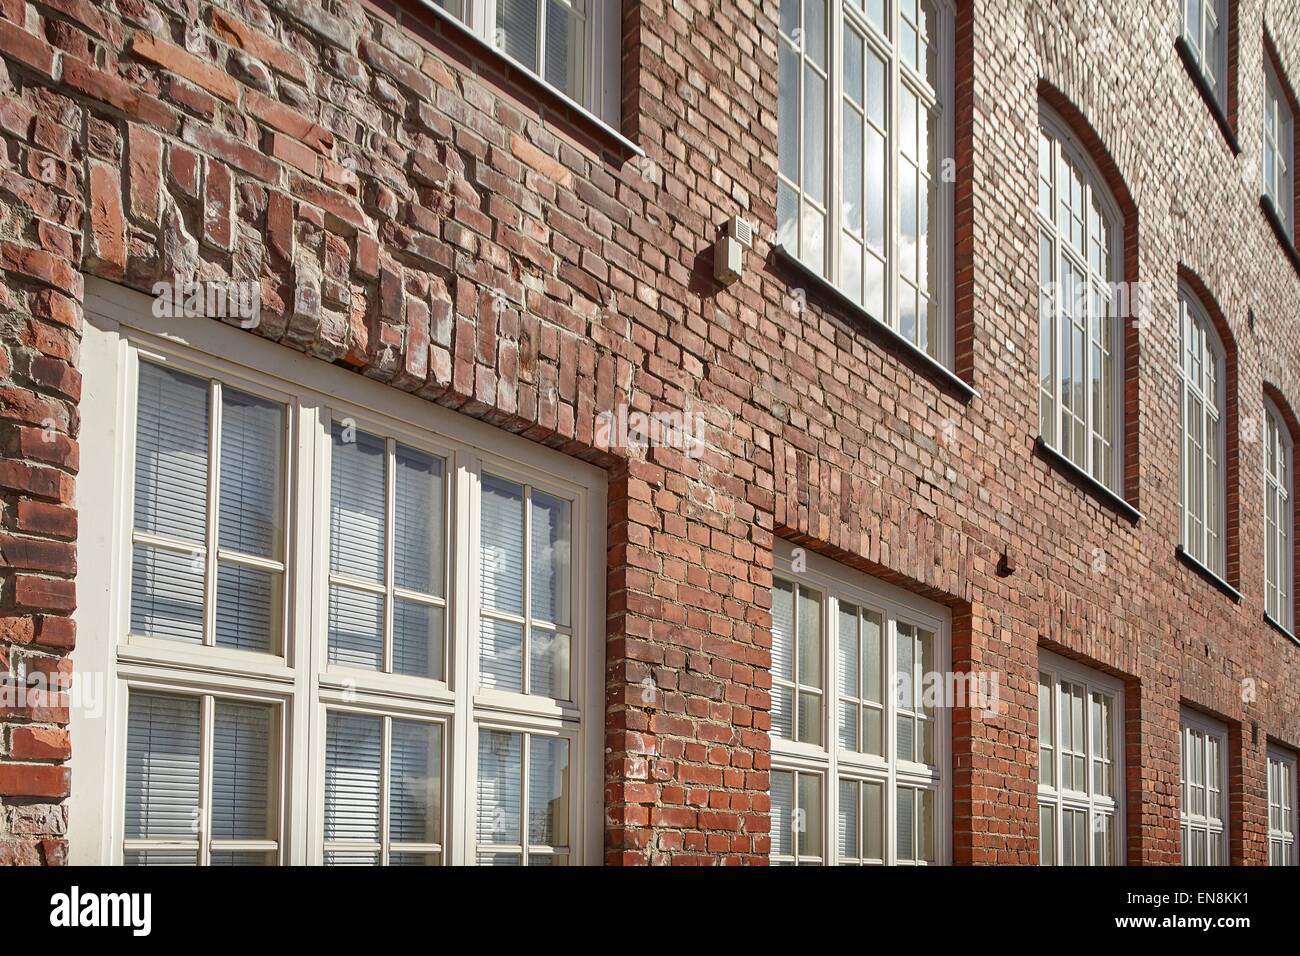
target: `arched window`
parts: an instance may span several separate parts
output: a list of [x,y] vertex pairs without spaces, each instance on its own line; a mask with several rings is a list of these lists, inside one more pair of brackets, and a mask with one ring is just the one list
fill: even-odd
[[1121,214],[1095,168],[1059,118],[1045,108],[1040,114],[1038,200],[1040,307],[1040,433],[1043,441],[1110,490],[1120,493],[1121,342],[1118,318],[1129,311],[1122,279]]
[[1181,482],[1182,544],[1188,554],[1217,574],[1223,575],[1225,560],[1225,366],[1224,351],[1205,308],[1189,287],[1179,286],[1181,439]]
[[1293,445],[1289,431],[1279,410],[1271,401],[1265,399],[1264,455],[1265,483],[1265,611],[1271,619],[1290,631],[1293,625],[1291,582],[1293,578],[1291,533],[1293,525],[1291,493],[1293,476]]

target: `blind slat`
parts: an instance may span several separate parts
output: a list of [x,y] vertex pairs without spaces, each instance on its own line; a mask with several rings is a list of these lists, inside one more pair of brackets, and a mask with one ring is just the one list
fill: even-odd
[[209,429],[208,382],[146,362],[139,363],[135,461],[135,530],[199,542],[204,541],[207,515],[208,441]]
[[381,717],[337,712],[330,712],[327,717],[327,731],[325,773],[325,837],[327,841],[356,840],[379,841],[379,829],[381,789]]

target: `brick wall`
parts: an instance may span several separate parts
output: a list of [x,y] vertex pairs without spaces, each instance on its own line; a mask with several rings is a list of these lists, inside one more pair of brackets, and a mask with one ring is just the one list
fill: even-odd
[[[1237,420],[1260,419],[1266,387],[1300,409],[1300,282],[1258,207],[1264,3],[1236,2],[1232,114],[1243,153],[1235,158],[1176,55],[1177,5],[961,1],[958,5],[958,370],[980,393],[966,401],[813,293],[805,310],[761,237],[738,284],[717,288],[708,250],[720,222],[736,212],[775,229],[776,1],[624,0],[623,129],[648,155],[642,160],[485,56],[455,43],[411,2],[259,0],[0,0],[0,672],[67,672],[74,639],[79,342],[84,271],[145,291],[163,277],[260,280],[264,320],[253,332],[602,465],[610,471],[606,738],[606,861],[617,864],[766,861],[771,543],[783,535],[953,607],[955,666],[1002,673],[1003,714],[954,713],[954,859],[964,864],[1036,861],[1036,655],[1041,644],[1125,678],[1130,863],[1177,860],[1178,714],[1182,700],[1230,721],[1234,861],[1262,862],[1265,737],[1300,747],[1300,649],[1262,621],[1261,445],[1240,441],[1232,580],[1246,596],[1238,605],[1176,559],[1178,482],[1175,306],[1180,269],[1203,282],[1234,341]],[[1036,454],[1035,140],[1040,89],[1075,109],[1133,206],[1128,271],[1155,286],[1155,322],[1133,335],[1128,494],[1144,517],[1129,523]],[[58,863],[66,852],[67,701],[38,708],[0,711],[0,862]],[[709,448],[699,460],[659,448],[632,458],[596,446],[595,415],[620,405],[704,414]],[[1283,70],[1300,82],[1300,12],[1273,3],[1267,21]],[[1257,681],[1256,699],[1242,701],[1242,679]]]

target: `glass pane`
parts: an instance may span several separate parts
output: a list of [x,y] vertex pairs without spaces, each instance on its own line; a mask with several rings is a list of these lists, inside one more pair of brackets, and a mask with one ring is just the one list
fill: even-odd
[[280,517],[283,482],[284,416],[283,406],[230,388],[222,388],[219,538],[222,548],[269,558],[280,558]]
[[858,657],[859,647],[858,628],[859,612],[855,606],[840,602],[839,606],[838,623],[839,666],[838,671],[839,691],[842,696],[857,698],[859,694],[859,674],[860,670]]
[[124,866],[197,866],[197,850],[171,850],[152,849],[150,850],[127,850],[124,854]]
[[325,862],[327,866],[377,866],[379,861],[378,852],[328,850],[325,854]]
[[214,709],[212,799],[212,838],[222,840],[275,838],[276,815],[273,804],[277,796],[272,775],[271,751],[275,722],[271,705],[217,700]]
[[378,842],[380,834],[381,765],[381,718],[377,716],[330,711],[326,721],[325,790],[325,841],[360,840]]
[[138,531],[203,542],[206,529],[209,456],[209,387],[208,382],[142,361],[139,366],[137,423],[136,427],[134,528]]
[[798,838],[798,851],[800,855],[822,856],[822,777],[817,774],[800,774],[798,776],[799,820],[796,827]]
[[197,839],[199,819],[200,763],[200,705],[198,699],[135,693],[129,698],[125,795],[125,834],[126,838],[173,839]]
[[336,586],[330,588],[330,600],[328,614],[328,657],[331,664],[378,670],[383,666],[382,634],[383,630],[383,597],[377,594]]
[[538,41],[539,11],[538,0],[497,0],[497,26],[494,44],[509,56],[533,72],[538,72]]
[[794,602],[792,585],[778,579],[773,584],[772,633],[772,669],[773,677],[785,680],[794,680]]
[[481,620],[480,655],[480,679],[482,686],[518,693],[523,693],[523,633],[521,625],[484,616]]
[[389,859],[389,865],[406,867],[413,866],[441,866],[441,855],[436,853],[426,854],[403,852],[390,852]]
[[394,547],[394,585],[405,589],[440,596],[444,594],[443,556],[444,552],[443,491],[444,462],[438,458],[398,444],[395,456]]
[[773,734],[790,740],[794,740],[794,692],[792,688],[787,687],[773,686],[772,691],[771,722]]
[[799,694],[798,731],[797,739],[802,742],[821,745],[823,737],[822,714],[822,700],[819,694],[801,691]]
[[842,859],[856,860],[859,856],[859,822],[860,818],[859,797],[859,784],[855,781],[841,781],[839,785],[838,810],[839,830],[839,852]]
[[1055,809],[1050,806],[1040,806],[1039,814],[1040,830],[1039,835],[1040,865],[1051,866],[1056,865],[1056,858]]
[[882,645],[883,619],[880,613],[868,609],[862,616],[862,640],[864,665],[863,669],[864,699],[877,703],[883,703],[882,682],[883,676]]
[[530,552],[531,614],[534,619],[566,626],[570,623],[570,502],[535,490],[530,495]]
[[524,489],[519,485],[491,475],[483,475],[481,483],[481,599],[485,607],[521,616],[523,612],[524,545],[523,506]]
[[918,858],[927,862],[935,862],[936,858],[935,846],[936,842],[935,796],[932,790],[918,790],[918,797]]
[[136,546],[134,550],[132,572],[130,626],[132,633],[197,643],[203,641],[203,606],[205,563],[202,554],[185,554]]
[[779,72],[778,131],[779,168],[782,175],[795,183],[799,182],[799,105],[801,98],[799,92],[799,55],[784,42],[779,43],[778,68]]
[[389,773],[390,803],[389,837],[392,842],[441,844],[442,729],[439,724],[394,719],[391,728],[391,749]]
[[915,828],[916,792],[913,788],[899,787],[896,794],[896,855],[899,860],[915,860]]
[[770,821],[771,851],[773,855],[789,856],[793,853],[794,803],[794,773],[787,771],[772,771],[770,775],[770,796],[771,802]]
[[477,839],[481,843],[519,844],[522,810],[522,734],[482,729],[479,733],[479,746],[477,826]]
[[864,831],[863,850],[864,858],[871,860],[884,860],[883,839],[883,785],[877,782],[863,784],[864,803],[863,826]]
[[585,35],[585,23],[576,11],[563,3],[548,0],[546,23],[546,81],[580,102],[583,94]]
[[443,678],[443,629],[444,611],[438,607],[398,598],[393,601],[393,673],[438,679]]
[[569,743],[567,739],[533,735],[529,739],[529,799],[528,826],[530,844],[557,847],[567,846],[569,842]]
[[280,574],[227,563],[218,563],[215,630],[215,642],[217,646],[260,652],[269,652],[277,648],[281,613],[280,596],[282,578]]
[[808,197],[820,206],[824,205],[826,198],[825,190],[827,147],[827,109],[826,80],[811,67],[804,69],[803,168],[803,186]]
[[571,639],[569,635],[535,628],[530,628],[529,647],[529,693],[564,700],[570,699],[570,649]]
[[331,571],[381,583],[385,570],[385,443],[383,439],[367,434],[341,422],[332,425],[331,494]]

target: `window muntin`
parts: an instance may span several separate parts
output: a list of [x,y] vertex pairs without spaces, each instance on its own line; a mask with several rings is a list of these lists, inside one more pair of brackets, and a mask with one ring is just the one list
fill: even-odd
[[1039,777],[1040,865],[1115,865],[1123,863],[1123,825],[1121,725],[1123,689],[1117,681],[1040,649],[1039,698]]
[[[825,862],[833,864],[934,864],[948,860],[948,737],[946,721],[947,616],[932,605],[817,556],[808,556],[810,568],[773,578],[773,703],[772,850],[774,862]],[[807,693],[802,735],[795,736],[799,693]],[[778,542],[777,566],[790,567],[791,547]],[[804,848],[794,851],[796,833],[787,828],[803,821]],[[799,657],[798,686],[787,676]]]
[[1263,169],[1264,189],[1284,227],[1288,237],[1294,234],[1294,171],[1293,164],[1294,120],[1288,100],[1277,75],[1270,64],[1265,62]]
[[[131,573],[104,581],[101,613],[116,624],[117,641],[81,653],[84,666],[100,667],[123,682],[113,705],[121,718],[81,729],[104,737],[100,782],[83,785],[86,796],[103,802],[108,823],[102,830],[87,817],[80,845],[99,862],[177,861],[431,864],[475,861],[476,729],[487,722],[495,729],[566,741],[566,798],[556,811],[564,840],[529,845],[530,862],[589,863],[599,859],[598,734],[589,733],[583,717],[599,693],[601,642],[591,636],[602,619],[589,581],[603,581],[603,545],[590,517],[603,515],[603,484],[595,470],[362,380],[312,367],[325,383],[315,391],[296,357],[214,323],[180,326],[148,317],[147,300],[130,325],[87,331],[87,374],[118,402],[102,424],[122,416],[127,425],[115,481],[102,490],[104,507],[87,507],[87,515],[109,514],[126,529],[117,544],[123,567],[141,543],[135,525],[138,382],[155,368],[189,378],[204,428],[170,428],[165,439],[145,437],[150,489],[177,487],[175,473],[203,475],[186,501],[150,490],[141,511],[150,534],[164,516],[179,553],[219,540],[212,558],[225,564],[232,540],[247,552],[272,536],[285,587],[284,628],[272,654],[134,634]],[[274,706],[270,777],[278,803],[266,835],[220,829],[221,816],[204,832],[127,831],[125,811],[130,699],[138,687],[147,695],[200,701],[200,745],[224,724],[232,701]],[[479,583],[478,484],[485,473],[527,485],[536,514],[530,593],[537,625],[565,630],[571,655],[567,698],[490,694],[477,686],[477,641],[452,642],[451,635],[478,633],[477,588]],[[446,610],[443,677],[341,666],[330,661],[330,588],[360,581],[393,606],[406,592]],[[328,727],[333,714],[364,715],[383,728],[381,788],[364,810],[383,825],[363,837],[338,831],[338,791],[327,781]],[[331,500],[337,423],[377,440],[380,458],[378,493],[353,499],[354,481],[342,502]],[[221,462],[235,461],[230,408],[246,394],[274,411],[273,428],[241,432],[251,497],[270,485],[275,511],[252,511],[222,477]],[[402,742],[414,726],[431,749],[418,775]],[[274,454],[253,461],[248,450],[269,430],[278,436]],[[210,815],[223,809],[200,779],[201,811]],[[259,372],[228,360],[227,354],[258,362]],[[331,522],[348,531],[333,548]],[[283,843],[280,828],[308,839]],[[156,414],[143,424],[161,435]],[[134,783],[137,803],[150,793]]]
[[1184,711],[1181,724],[1181,793],[1180,820],[1182,840],[1182,861],[1185,866],[1225,865],[1228,859],[1227,844],[1227,730],[1222,724],[1188,711]]
[[1214,98],[1221,106],[1225,104],[1227,92],[1227,0],[1183,0],[1182,35],[1204,78],[1213,92]]
[[1293,626],[1292,593],[1292,538],[1293,518],[1292,484],[1293,450],[1290,434],[1280,413],[1272,403],[1265,399],[1264,431],[1265,555],[1265,611],[1276,622],[1289,629]]
[[1268,864],[1275,866],[1294,866],[1300,863],[1297,852],[1297,761],[1294,753],[1270,747],[1267,760],[1268,840]]
[[128,693],[124,780],[123,861],[130,865],[265,865],[280,862],[280,752],[279,707],[272,702],[223,696],[165,693],[134,685]]
[[778,46],[778,242],[808,266],[924,352],[945,363],[951,360],[951,191],[942,187],[940,162],[952,152],[951,63],[952,13],[945,0],[899,0],[891,17],[880,0],[782,0]]
[[1226,492],[1225,463],[1225,364],[1221,345],[1206,310],[1188,289],[1180,288],[1179,300],[1180,348],[1180,399],[1182,430],[1181,476],[1182,544],[1188,554],[1221,576],[1225,565],[1224,498]]
[[1040,117],[1038,194],[1040,359],[1039,368],[1040,432],[1042,440],[1092,477],[1118,494],[1122,455],[1120,443],[1121,313],[1125,304],[1119,250],[1121,220],[1096,170],[1059,120],[1045,110]]
[[622,0],[425,0],[461,22],[511,61],[605,121],[616,123],[619,115],[618,84],[621,50],[619,43]]
[[286,526],[284,518],[287,415],[283,405],[221,382],[143,360],[138,369],[135,441],[130,626],[131,635],[226,649],[279,654],[284,620]]

